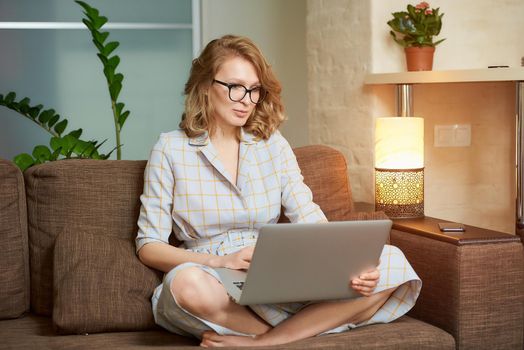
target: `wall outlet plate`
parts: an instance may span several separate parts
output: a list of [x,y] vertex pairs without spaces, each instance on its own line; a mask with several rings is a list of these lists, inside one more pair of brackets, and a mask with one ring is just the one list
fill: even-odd
[[469,147],[471,144],[471,124],[455,124],[451,125],[435,125],[434,130],[434,147]]

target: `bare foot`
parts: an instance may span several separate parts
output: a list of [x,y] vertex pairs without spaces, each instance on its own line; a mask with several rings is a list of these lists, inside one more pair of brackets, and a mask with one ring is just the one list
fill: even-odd
[[264,341],[263,337],[259,336],[251,337],[253,336],[238,336],[220,335],[215,332],[211,331],[207,331],[202,334],[202,340],[199,346],[206,347],[215,347],[238,346],[256,346],[271,345]]

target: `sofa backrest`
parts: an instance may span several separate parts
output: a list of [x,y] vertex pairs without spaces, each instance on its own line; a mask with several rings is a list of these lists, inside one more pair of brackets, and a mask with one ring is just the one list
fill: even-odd
[[0,159],[0,239],[2,243],[2,251],[0,255],[0,319],[13,318],[17,317],[29,310],[29,275],[28,252],[28,243],[26,213],[26,202],[24,185],[22,173],[11,161]]
[[[56,237],[64,231],[74,235],[76,231],[84,234],[101,235],[133,241],[137,231],[137,220],[140,206],[139,197],[142,192],[145,161],[64,160],[39,165],[28,169],[25,173],[28,212],[31,277],[31,306],[34,313],[50,316],[53,310],[53,251]],[[327,146],[307,146],[294,149],[306,183],[312,188],[315,202],[321,207],[330,221],[343,220],[353,209],[345,159],[341,153]]]
[[[347,169],[347,164],[345,158],[341,152],[330,147],[322,145],[312,145],[295,148],[294,150],[299,166],[304,177],[304,182],[309,186],[313,193],[313,199],[321,208],[327,217],[329,221],[339,221],[346,220],[348,216],[354,209],[350,184]],[[281,221],[287,221],[283,214],[281,216]]]
[[53,250],[56,237],[62,232],[66,230],[71,234],[78,232],[102,235],[126,239],[130,239],[136,235],[139,209],[139,197],[142,192],[145,161],[125,161],[74,159],[51,162],[32,167],[24,172],[25,177],[28,209],[29,239],[31,275],[31,308],[37,314],[51,316],[53,307]]

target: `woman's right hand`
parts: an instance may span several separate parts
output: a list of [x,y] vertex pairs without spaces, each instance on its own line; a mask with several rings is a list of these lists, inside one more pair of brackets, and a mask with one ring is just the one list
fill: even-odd
[[254,250],[254,246],[249,246],[242,249],[234,253],[220,257],[221,259],[221,267],[238,270],[246,270],[249,268],[252,257]]

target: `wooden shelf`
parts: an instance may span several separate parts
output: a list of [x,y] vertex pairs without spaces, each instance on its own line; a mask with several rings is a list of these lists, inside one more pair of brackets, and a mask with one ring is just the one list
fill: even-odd
[[393,73],[379,73],[366,75],[364,83],[369,85],[384,84],[407,84],[430,83],[451,83],[474,82],[520,81],[524,81],[524,67],[517,67],[515,68],[494,68],[478,69],[458,70],[436,71],[405,72]]

